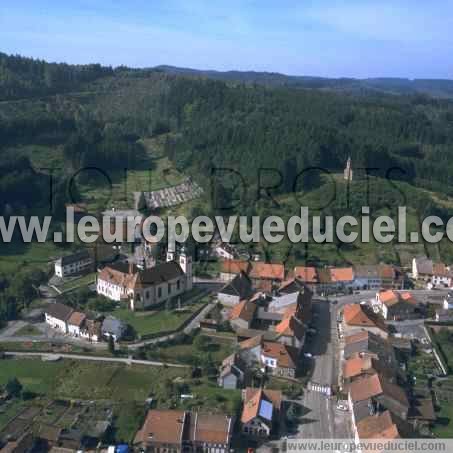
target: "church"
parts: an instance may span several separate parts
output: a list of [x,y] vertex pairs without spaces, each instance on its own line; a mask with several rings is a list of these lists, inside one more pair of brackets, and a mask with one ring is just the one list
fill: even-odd
[[193,287],[192,258],[182,249],[178,256],[172,251],[167,251],[167,261],[143,270],[132,263],[118,263],[107,266],[100,270],[97,279],[97,293],[112,300],[127,303],[128,308],[132,310],[148,309],[153,306],[164,304],[168,300],[179,296]]

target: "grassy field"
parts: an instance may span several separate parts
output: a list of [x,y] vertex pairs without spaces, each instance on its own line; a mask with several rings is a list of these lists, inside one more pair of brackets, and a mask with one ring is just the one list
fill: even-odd
[[207,300],[203,300],[197,303],[185,306],[181,311],[175,311],[173,308],[170,312],[164,309],[148,312],[150,311],[133,312],[125,308],[119,308],[113,311],[112,315],[117,317],[132,326],[138,335],[153,334],[162,331],[168,331],[175,330],[197,310],[207,303]]
[[36,327],[32,325],[29,324],[24,326],[15,332],[14,335],[15,337],[28,336],[37,336],[42,335],[42,332]]
[[11,377],[17,377],[25,389],[54,398],[92,400],[137,401],[144,401],[150,393],[160,394],[160,384],[166,379],[173,379],[179,376],[185,376],[186,370],[160,367],[136,366],[129,366],[121,364],[92,362],[63,360],[58,362],[43,362],[38,359],[6,359],[0,362],[0,385],[4,385]]
[[453,438],[453,405],[450,403],[445,403],[441,405],[441,408],[437,415],[438,418],[433,430],[435,437],[442,438]]
[[28,244],[13,242],[11,243],[2,243],[0,250],[0,272],[11,273],[20,268],[26,267],[45,268],[48,264],[50,267],[50,262],[58,257],[63,253],[61,248],[58,247],[52,242],[39,243],[35,242]]
[[71,291],[72,290],[86,286],[87,286],[95,282],[95,279],[97,274],[98,273],[95,272],[82,276],[79,278],[72,279],[64,283],[59,289],[63,292]]
[[179,344],[157,345],[152,347],[148,352],[150,358],[157,359],[167,362],[174,363],[187,363],[193,360],[194,357],[201,357],[210,354],[212,359],[216,364],[220,364],[223,360],[234,351],[235,341],[235,337],[232,337],[231,340],[205,336],[203,335],[207,342],[203,350],[198,350],[196,347],[196,338],[203,334],[198,333],[197,335],[193,337],[191,343],[185,344]]

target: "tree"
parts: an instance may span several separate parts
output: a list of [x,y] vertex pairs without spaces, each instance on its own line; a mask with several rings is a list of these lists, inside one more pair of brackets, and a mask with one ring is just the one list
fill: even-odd
[[16,377],[15,377],[7,381],[5,388],[5,389],[9,396],[14,397],[18,397],[21,395],[22,389],[22,385]]
[[205,336],[203,335],[199,335],[194,339],[193,346],[198,350],[204,352],[207,350],[210,343],[209,339]]
[[115,345],[113,337],[110,335],[108,338],[108,349],[109,351],[112,355],[115,354]]

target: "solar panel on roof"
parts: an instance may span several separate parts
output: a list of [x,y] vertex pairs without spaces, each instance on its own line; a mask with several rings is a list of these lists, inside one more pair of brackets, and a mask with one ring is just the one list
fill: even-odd
[[270,421],[272,420],[272,417],[273,407],[271,403],[265,400],[262,400],[260,405],[259,412],[259,416],[260,416]]

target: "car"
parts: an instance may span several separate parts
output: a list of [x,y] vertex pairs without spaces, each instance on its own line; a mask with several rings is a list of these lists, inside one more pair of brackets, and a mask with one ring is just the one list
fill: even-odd
[[317,333],[317,330],[313,328],[309,328],[307,331],[309,335],[310,334],[313,335]]
[[334,305],[335,305],[339,302],[337,300],[333,300],[332,303]]
[[314,356],[310,353],[304,353],[304,356],[307,358],[311,358]]
[[348,406],[346,404],[342,403],[337,403],[337,409],[342,410],[340,411],[345,411],[345,412],[349,410]]

